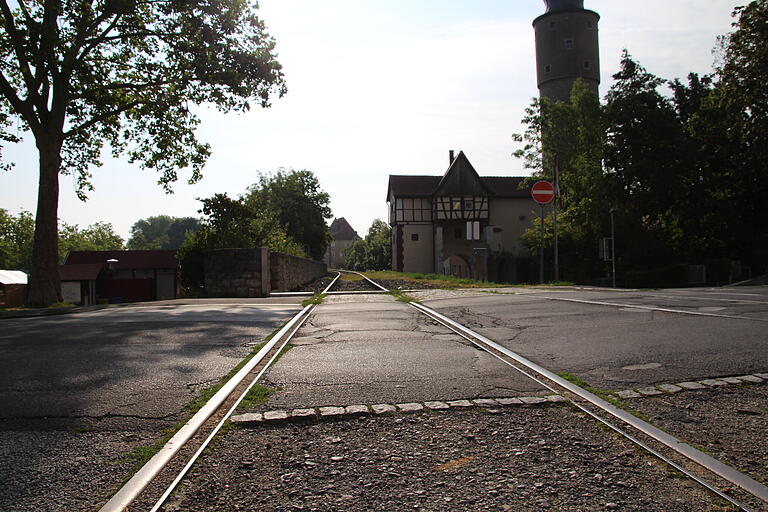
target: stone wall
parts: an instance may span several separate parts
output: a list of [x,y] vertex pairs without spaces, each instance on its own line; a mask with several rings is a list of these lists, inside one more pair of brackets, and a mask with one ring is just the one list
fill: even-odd
[[266,247],[257,249],[218,249],[206,253],[205,262],[205,290],[207,295],[213,297],[267,297],[271,291],[289,291],[308,283],[328,273],[325,263],[276,252],[271,253]]
[[326,263],[277,252],[270,253],[270,273],[271,277],[270,281],[271,289],[275,291],[290,291],[310,282],[328,273]]
[[206,253],[205,262],[205,290],[207,295],[214,297],[260,297],[267,296],[270,291],[270,281],[269,250],[264,248],[256,249],[217,249]]

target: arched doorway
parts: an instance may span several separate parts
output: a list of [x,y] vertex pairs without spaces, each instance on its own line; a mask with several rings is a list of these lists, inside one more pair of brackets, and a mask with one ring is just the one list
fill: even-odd
[[445,274],[465,278],[470,278],[470,266],[465,256],[457,254],[450,255],[443,263]]

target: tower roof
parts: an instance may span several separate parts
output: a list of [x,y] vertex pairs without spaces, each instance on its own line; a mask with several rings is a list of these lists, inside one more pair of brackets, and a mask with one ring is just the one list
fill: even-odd
[[544,0],[546,7],[546,12],[558,11],[565,10],[584,10],[584,0]]

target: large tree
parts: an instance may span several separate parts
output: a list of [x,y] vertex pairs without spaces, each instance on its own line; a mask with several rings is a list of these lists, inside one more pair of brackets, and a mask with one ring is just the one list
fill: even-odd
[[274,212],[279,222],[285,230],[303,249],[308,256],[316,260],[322,260],[330,240],[330,233],[325,221],[333,216],[329,207],[330,195],[322,190],[318,178],[309,170],[281,169],[273,174],[260,173],[257,183],[252,185],[244,197],[245,203],[256,209]]
[[365,238],[354,240],[346,250],[345,267],[351,270],[389,270],[391,267],[391,229],[389,225],[380,219],[375,219],[372,223]]
[[81,228],[77,225],[70,225],[63,222],[59,235],[59,259],[63,262],[70,251],[93,251],[122,250],[124,247],[124,241],[114,230],[112,224],[103,222],[97,222],[85,228]]
[[177,178],[178,169],[190,168],[189,182],[198,181],[210,147],[196,139],[195,129],[200,120],[190,111],[190,105],[209,103],[224,111],[247,110],[253,100],[266,108],[273,94],[283,95],[285,88],[281,68],[275,58],[274,43],[256,13],[256,5],[242,0],[18,0],[13,4],[0,0],[0,140],[13,140],[13,135],[2,129],[14,117],[33,135],[39,155],[39,185],[29,302],[42,306],[60,300],[57,249],[57,215],[60,173],[75,175],[82,198],[90,189],[90,168],[100,165],[102,151],[106,146],[114,155],[127,154],[128,161],[159,172],[159,183],[167,189]]
[[16,215],[11,215],[7,210],[0,208],[0,269],[29,271],[31,264],[32,243],[34,234],[34,219],[31,213],[23,210]]
[[166,215],[158,215],[139,220],[131,227],[131,236],[127,243],[127,248],[133,250],[178,249],[189,234],[198,230],[201,224],[199,219],[192,217],[173,217]]

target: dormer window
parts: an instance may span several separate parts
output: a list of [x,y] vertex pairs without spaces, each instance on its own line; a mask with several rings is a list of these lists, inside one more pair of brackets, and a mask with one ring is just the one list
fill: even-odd
[[569,38],[570,39],[565,39],[564,43],[567,50],[569,50],[573,49],[574,45],[574,40]]

